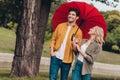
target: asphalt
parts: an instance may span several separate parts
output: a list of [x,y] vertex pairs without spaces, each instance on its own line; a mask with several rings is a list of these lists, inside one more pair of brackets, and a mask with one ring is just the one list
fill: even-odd
[[[120,65],[116,65],[101,63],[95,62],[94,66],[93,67],[93,74],[102,75],[112,76],[116,77],[120,77]],[[3,69],[1,70],[5,69],[6,71],[6,69],[10,70],[11,69],[11,65],[13,60],[13,56],[15,55],[8,53],[0,53],[0,69]],[[43,72],[49,72],[50,58],[46,57],[41,57],[40,68],[40,70],[38,71]]]

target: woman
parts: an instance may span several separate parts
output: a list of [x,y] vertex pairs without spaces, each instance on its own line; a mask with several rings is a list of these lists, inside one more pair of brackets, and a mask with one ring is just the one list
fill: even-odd
[[96,27],[91,28],[89,32],[87,33],[91,36],[90,37],[89,39],[83,39],[81,47],[79,47],[77,43],[78,41],[78,39],[74,39],[74,41],[72,43],[75,50],[76,48],[79,53],[76,57],[75,60],[72,72],[72,80],[90,80],[91,78],[91,74],[94,62],[97,56],[100,52],[102,49],[102,45],[104,41],[103,39],[104,33],[102,28],[98,26],[94,26]]

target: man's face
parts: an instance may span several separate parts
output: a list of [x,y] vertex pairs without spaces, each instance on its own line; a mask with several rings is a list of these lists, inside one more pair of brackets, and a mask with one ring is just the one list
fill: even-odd
[[73,23],[71,22],[76,22],[76,21],[78,18],[75,12],[74,11],[70,11],[68,15],[68,22]]

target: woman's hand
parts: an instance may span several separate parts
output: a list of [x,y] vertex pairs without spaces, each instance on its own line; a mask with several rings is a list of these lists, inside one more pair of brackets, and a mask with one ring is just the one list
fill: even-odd
[[79,46],[77,43],[81,40],[78,38],[75,39],[73,39],[72,44],[74,50],[76,50],[77,46]]
[[73,40],[76,44],[80,42],[80,38],[76,38]]

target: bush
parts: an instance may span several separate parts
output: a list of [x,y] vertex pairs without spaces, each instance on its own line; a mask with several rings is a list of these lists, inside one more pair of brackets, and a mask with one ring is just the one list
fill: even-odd
[[113,51],[117,53],[120,53],[120,50],[119,46],[115,45],[113,45],[112,48]]
[[7,26],[8,28],[13,30],[16,31],[18,24],[19,23],[15,23],[11,21],[7,23]]
[[45,40],[50,40],[52,36],[52,33],[47,31],[45,33]]
[[118,51],[119,50],[119,46],[115,45],[113,45],[112,48],[112,50],[114,50]]

